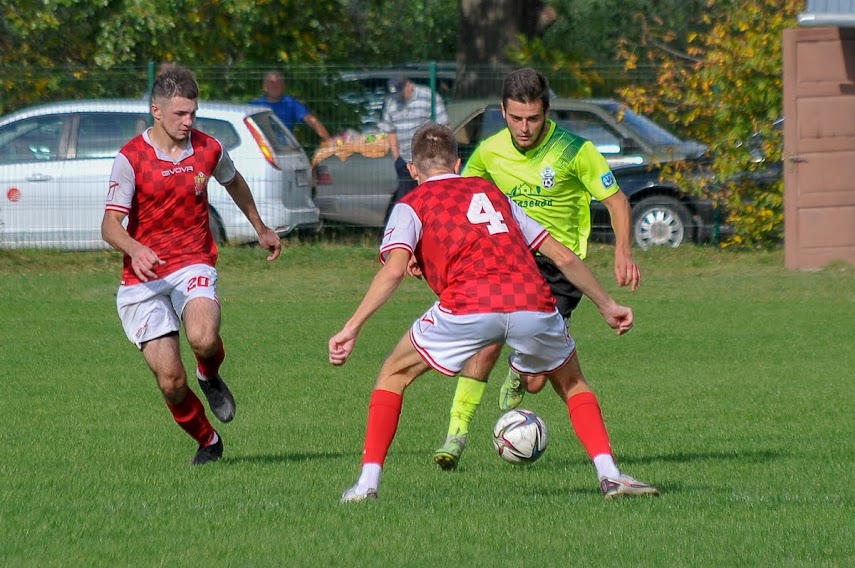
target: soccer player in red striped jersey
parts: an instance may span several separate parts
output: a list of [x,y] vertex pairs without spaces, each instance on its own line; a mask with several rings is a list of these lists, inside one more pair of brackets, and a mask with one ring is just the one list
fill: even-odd
[[268,261],[274,261],[282,251],[279,236],[263,223],[249,188],[220,141],[192,128],[198,106],[198,85],[192,72],[175,64],[162,72],[154,82],[151,98],[152,127],[125,144],[114,161],[102,225],[102,239],[124,253],[122,281],[116,298],[119,316],[128,339],[138,347],[155,378],[175,422],[195,440],[199,447],[190,463],[198,466],[221,458],[224,443],[207,418],[204,406],[188,385],[179,347],[179,331],[182,323],[197,362],[196,376],[213,412],[221,422],[231,421],[235,413],[235,399],[218,372],[226,354],[219,332],[221,311],[217,291],[217,249],[209,226],[207,184],[212,176],[223,185],[257,232],[260,244],[269,251]]
[[[499,343],[511,346],[510,367],[525,375],[544,375],[567,405],[573,395],[590,392],[579,365],[574,342],[565,327],[553,297],[531,254],[535,250],[546,256],[593,301],[608,325],[623,335],[634,325],[632,309],[616,304],[577,255],[556,240],[487,179],[458,177],[460,163],[453,134],[448,128],[431,123],[418,130],[413,140],[413,162],[407,166],[419,185],[392,210],[380,248],[381,267],[352,317],[329,341],[329,362],[334,365],[345,364],[364,325],[392,296],[408,272],[413,257],[439,300],[412,325],[383,364],[370,400],[361,474],[356,484],[344,492],[341,502],[358,502],[377,497],[381,471],[398,426],[405,388],[431,368],[447,376],[456,376],[470,357],[489,344]],[[658,495],[657,489],[620,472],[615,464],[605,426],[585,437],[596,447],[602,472],[600,487],[607,498],[629,495]]]

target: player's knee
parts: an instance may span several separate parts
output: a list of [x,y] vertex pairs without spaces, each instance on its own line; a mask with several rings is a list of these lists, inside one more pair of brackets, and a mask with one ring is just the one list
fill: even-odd
[[172,404],[180,404],[186,395],[187,384],[186,381],[186,374],[182,369],[169,372],[161,372],[155,376],[162,394],[167,401]]
[[201,357],[211,357],[215,355],[219,347],[219,338],[217,333],[213,330],[197,330],[192,332],[187,330],[187,340],[195,354]]

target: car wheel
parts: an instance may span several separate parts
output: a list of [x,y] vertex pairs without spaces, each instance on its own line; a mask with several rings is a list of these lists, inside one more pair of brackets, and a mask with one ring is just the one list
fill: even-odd
[[226,233],[222,221],[219,216],[215,211],[209,209],[209,222],[215,243],[219,245],[226,242]]
[[633,208],[633,238],[636,245],[644,250],[654,246],[667,246],[673,248],[680,246],[685,240],[690,220],[690,215],[687,209],[674,198],[667,196],[652,196],[639,201]]

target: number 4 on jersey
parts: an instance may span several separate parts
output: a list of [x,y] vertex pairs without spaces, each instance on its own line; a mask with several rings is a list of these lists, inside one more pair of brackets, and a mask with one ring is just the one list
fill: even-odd
[[467,214],[468,220],[474,224],[488,223],[488,230],[491,235],[499,233],[504,233],[508,232],[508,228],[504,221],[503,214],[495,209],[485,193],[475,193],[472,197]]

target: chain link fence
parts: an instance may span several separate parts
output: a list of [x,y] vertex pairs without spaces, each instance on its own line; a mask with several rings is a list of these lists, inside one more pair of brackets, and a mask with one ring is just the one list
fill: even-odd
[[[402,75],[439,93],[448,106],[483,101],[471,107],[482,114],[460,133],[462,143],[489,119],[494,122],[505,72],[484,68],[459,69],[452,63],[436,62],[392,67],[324,66],[229,66],[191,65],[201,88],[200,111],[215,101],[243,103],[263,96],[262,80],[269,71],[279,72],[285,80],[285,93],[301,101],[324,125],[332,136],[332,144],[324,145],[307,124],[297,124],[289,134],[268,133],[266,139],[274,145],[282,163],[273,165],[262,148],[257,157],[239,167],[246,177],[256,177],[260,187],[274,176],[284,188],[281,201],[305,218],[307,206],[317,205],[317,223],[305,222],[305,228],[381,226],[396,182],[387,147],[375,136],[390,78]],[[64,247],[61,236],[72,232],[74,224],[85,224],[90,234],[86,242],[102,247],[95,225],[103,212],[110,165],[121,144],[117,140],[122,136],[131,137],[146,116],[150,89],[161,63],[151,62],[145,65],[110,69],[60,67],[47,69],[6,67],[0,70],[0,121],[9,121],[11,113],[40,104],[64,102],[62,117],[41,120],[39,128],[29,130],[18,123],[0,126],[0,246],[56,246],[60,248],[87,248],[83,246]],[[629,84],[651,84],[655,75],[652,69],[639,69],[630,74],[616,65],[587,68],[579,73],[543,70],[555,94],[561,97],[613,98],[617,88]],[[709,221],[698,216],[708,210],[708,204],[698,205],[673,188],[662,208],[648,207],[646,231],[665,231],[665,242],[676,233],[682,238],[710,233]],[[92,116],[92,100],[108,104],[117,98],[137,102],[133,118]],[[196,122],[222,137],[242,126],[219,124],[215,115]],[[224,212],[211,213],[220,235],[227,237],[237,231]],[[580,133],[581,111],[569,107],[563,110],[570,128]],[[626,133],[614,133],[614,141],[603,142],[605,148],[630,143]],[[91,147],[99,150],[99,161],[83,153],[84,135]],[[609,232],[608,217],[595,216],[605,232]],[[291,230],[289,216],[283,213],[283,229]],[[40,232],[52,232],[54,236],[38,242]],[[260,142],[247,133],[244,142],[250,145]],[[285,182],[270,166],[289,175]],[[46,187],[57,193],[50,198]]]

